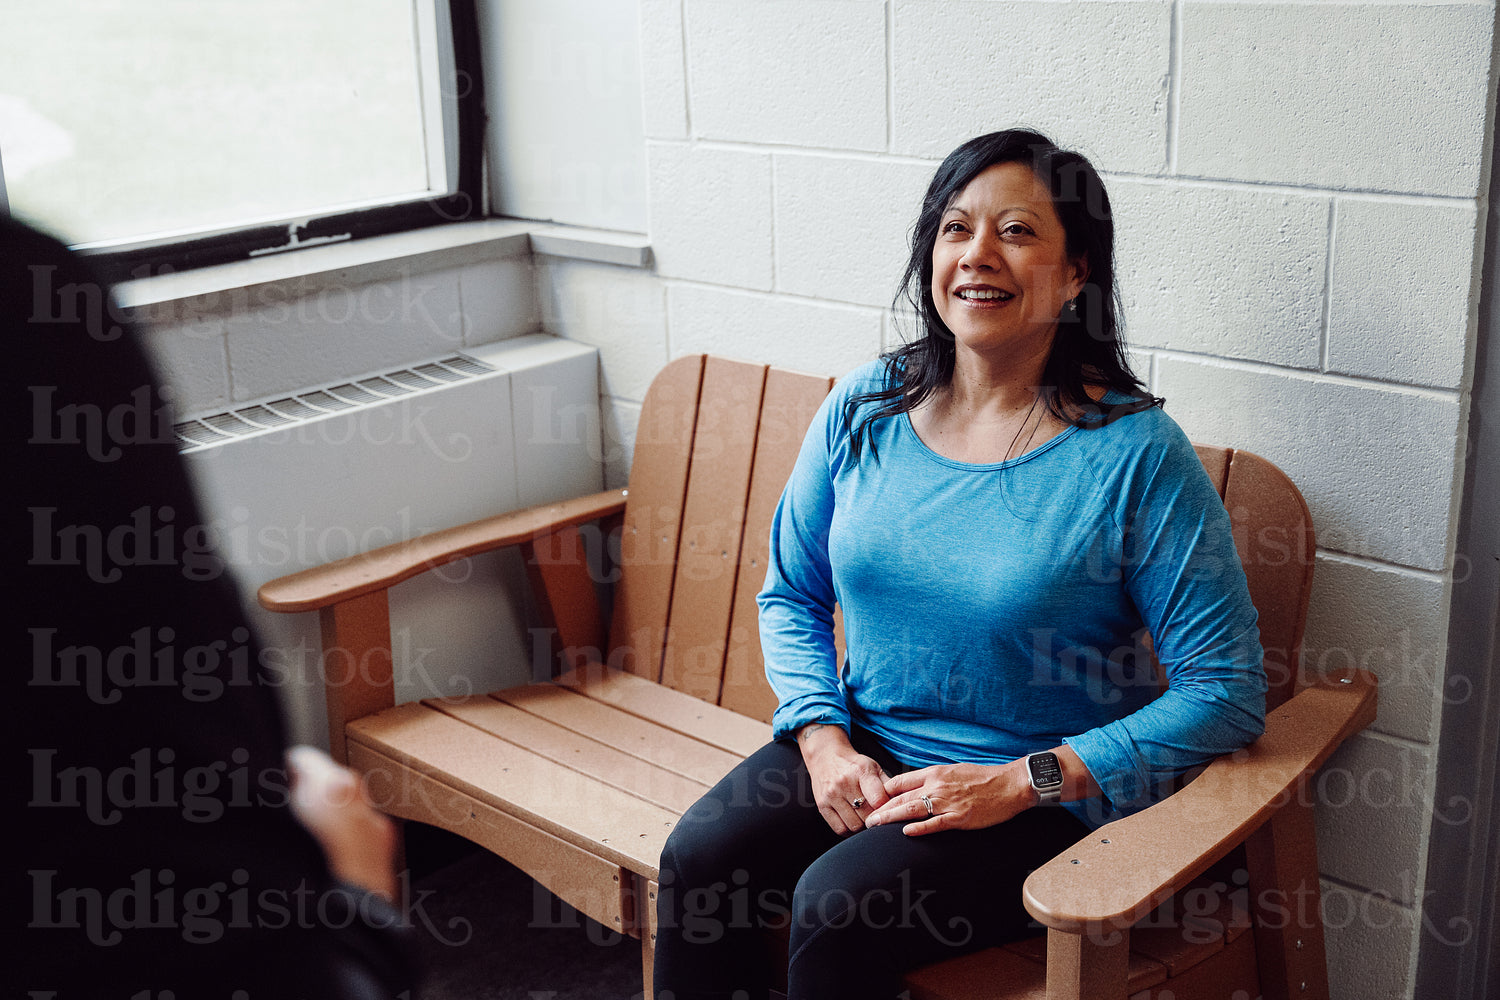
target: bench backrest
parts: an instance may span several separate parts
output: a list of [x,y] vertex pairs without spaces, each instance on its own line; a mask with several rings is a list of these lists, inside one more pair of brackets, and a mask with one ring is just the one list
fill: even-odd
[[[755,597],[764,582],[771,520],[779,497],[792,469],[805,431],[834,380],[696,354],[673,361],[656,377],[641,410],[621,540],[621,574],[615,593],[608,662],[673,688],[753,717],[769,720],[776,702],[765,680],[758,635]],[[1278,705],[1294,692],[1302,628],[1310,589],[1314,546],[1310,515],[1296,487],[1272,463],[1246,452],[1198,445],[1198,454],[1231,514],[1237,546],[1258,611],[1271,688],[1267,707]]]

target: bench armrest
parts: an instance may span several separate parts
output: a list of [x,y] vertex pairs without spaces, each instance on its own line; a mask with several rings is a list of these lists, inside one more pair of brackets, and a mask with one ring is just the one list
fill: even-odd
[[610,490],[558,503],[541,505],[480,520],[387,546],[266,582],[258,591],[258,602],[269,611],[290,613],[317,610],[384,589],[446,563],[496,549],[532,541],[558,529],[587,522],[623,511],[626,500],[626,490]]
[[1280,809],[1306,794],[1306,781],[1346,739],[1375,719],[1377,679],[1366,671],[1352,670],[1338,673],[1306,688],[1267,716],[1265,733],[1250,747],[1214,760],[1193,782],[1150,808],[1105,825],[1031,874],[1022,890],[1026,910],[1048,928],[1079,934],[1106,934],[1135,923],[1261,827]]

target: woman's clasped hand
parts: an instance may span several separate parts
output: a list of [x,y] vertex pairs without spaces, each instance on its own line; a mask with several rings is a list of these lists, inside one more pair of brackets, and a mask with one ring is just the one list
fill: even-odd
[[818,810],[835,834],[844,835],[864,828],[871,813],[886,802],[889,796],[885,789],[887,778],[879,762],[853,749],[846,733],[839,727],[814,723],[800,729],[797,739],[806,761]]
[[931,766],[892,777],[884,784],[889,801],[866,818],[866,825],[876,826],[888,823],[905,823],[902,832],[908,836],[918,836],[948,829],[978,829],[1005,822],[1036,803],[1036,794],[1022,769],[1013,764],[1001,765],[950,764]]

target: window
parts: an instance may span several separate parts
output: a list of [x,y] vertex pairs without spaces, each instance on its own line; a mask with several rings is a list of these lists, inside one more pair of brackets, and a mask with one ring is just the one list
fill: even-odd
[[53,0],[8,17],[0,41],[0,160],[11,211],[98,257],[113,277],[138,276],[479,216],[483,116],[474,0],[156,0]]

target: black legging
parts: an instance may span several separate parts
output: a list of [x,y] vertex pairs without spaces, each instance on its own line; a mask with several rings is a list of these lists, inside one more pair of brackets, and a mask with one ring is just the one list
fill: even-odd
[[[869,828],[844,838],[834,834],[818,811],[800,751],[793,742],[775,742],[746,759],[685,813],[669,838],[662,854],[654,985],[659,1000],[761,1000],[777,980],[768,962],[768,930],[790,925],[788,1000],[880,1000],[898,995],[901,975],[912,968],[1026,935],[1029,918],[1021,904],[1021,885],[1031,871],[1085,835],[1089,829],[1061,808],[1033,808],[996,827],[906,837],[899,823]],[[854,741],[860,750],[876,759],[892,774],[901,769],[865,737]]]

